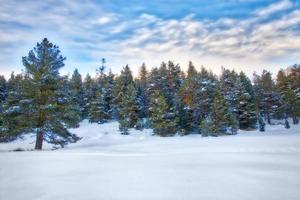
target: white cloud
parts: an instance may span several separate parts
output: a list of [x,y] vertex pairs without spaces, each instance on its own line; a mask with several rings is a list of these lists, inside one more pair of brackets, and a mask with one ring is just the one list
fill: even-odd
[[271,14],[277,12],[288,9],[293,7],[293,3],[289,0],[282,0],[282,1],[272,4],[269,6],[265,8],[263,8],[257,11],[256,14],[259,16],[266,16]]
[[[279,63],[289,65],[300,61],[300,34],[299,30],[300,22],[300,11],[293,8],[291,1],[285,0],[254,12],[254,16],[244,19],[223,18],[215,20],[198,20],[195,14],[190,14],[180,19],[164,19],[157,16],[145,13],[135,18],[127,19],[117,14],[103,10],[90,1],[79,3],[75,1],[60,1],[61,7],[46,7],[53,3],[49,0],[27,3],[26,7],[18,6],[18,1],[11,0],[5,3],[0,9],[0,20],[23,27],[10,26],[0,29],[0,73],[8,73],[9,69],[20,67],[20,60],[36,42],[47,36],[62,48],[62,53],[68,57],[64,71],[70,71],[77,67],[84,72],[94,71],[103,56],[107,59],[108,65],[112,67],[114,72],[119,72],[120,68],[128,62],[136,73],[139,66],[143,61],[150,67],[159,65],[161,61],[170,59],[181,64],[184,69],[190,59],[199,67],[202,65],[207,66],[218,72],[221,65],[238,69],[243,69],[250,74],[257,68],[268,67],[275,70]],[[289,11],[277,17],[266,20],[265,16],[284,10]],[[88,58],[84,61],[80,60],[83,56]]]

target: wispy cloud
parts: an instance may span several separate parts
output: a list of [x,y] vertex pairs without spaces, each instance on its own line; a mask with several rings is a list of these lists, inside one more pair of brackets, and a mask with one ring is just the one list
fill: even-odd
[[[102,57],[106,57],[111,68],[117,73],[125,63],[131,64],[134,72],[143,61],[150,66],[158,65],[163,60],[171,59],[185,66],[189,60],[193,60],[196,64],[208,66],[217,71],[221,65],[245,70],[249,73],[261,66],[268,67],[275,69],[278,64],[288,65],[300,61],[300,16],[299,5],[291,1],[285,0],[264,6],[257,5],[255,9],[248,10],[242,17],[239,13],[236,17],[214,16],[204,16],[199,17],[199,13],[193,9],[196,5],[192,4],[188,8],[185,4],[183,9],[191,11],[183,15],[170,17],[162,15],[154,10],[129,3],[130,7],[123,6],[118,12],[110,3],[106,8],[104,2],[100,4],[94,1],[67,1],[59,0],[54,2],[50,0],[36,1],[27,0],[22,2],[14,0],[1,2],[0,12],[0,73],[7,73],[12,70],[18,71],[21,67],[20,58],[38,41],[46,37],[60,45],[64,54],[68,57],[64,73],[71,72],[76,66],[83,72],[93,73]],[[236,7],[240,4],[247,5],[256,5],[256,0],[238,1],[234,0],[214,5],[217,12],[221,8]],[[180,7],[169,3],[165,10]]]
[[278,2],[277,2],[270,5],[265,8],[264,8],[257,10],[256,14],[259,16],[266,16],[271,14],[277,12],[288,9],[293,7],[293,3],[289,0],[283,0]]

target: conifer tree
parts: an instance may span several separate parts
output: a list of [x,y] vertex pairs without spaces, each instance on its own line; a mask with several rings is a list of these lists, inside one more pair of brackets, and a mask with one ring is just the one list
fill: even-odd
[[8,96],[4,104],[3,103],[2,121],[1,136],[0,140],[3,141],[9,141],[14,139],[25,129],[26,125],[22,113],[24,113],[24,108],[22,107],[20,102],[24,99],[24,85],[25,87],[24,77],[22,74],[14,75],[14,73],[12,73],[9,80],[7,85],[8,89]]
[[72,85],[72,84],[69,80],[68,76],[62,76],[60,80],[61,87],[59,87],[59,92],[57,92],[57,98],[65,99],[64,100],[64,106],[61,108],[67,111],[62,114],[61,113],[61,117],[66,124],[68,124],[69,127],[78,127],[80,122],[82,118],[81,112],[81,108],[79,104],[75,100]]
[[161,136],[170,136],[174,135],[177,131],[177,124],[178,122],[175,115],[173,110],[172,109],[168,104],[166,99],[159,90],[156,90],[154,94],[151,96],[154,97],[150,100],[152,101],[151,105],[152,105],[149,109],[150,114],[151,112],[150,123],[150,127],[153,128],[154,133]]
[[8,88],[7,83],[5,77],[0,75],[0,110],[1,108],[1,107],[5,101],[7,97],[8,93]]
[[261,76],[254,74],[254,86],[257,99],[257,104],[260,111],[262,115],[266,120],[268,124],[271,124],[271,119],[275,116],[276,112],[278,112],[280,96],[276,89],[275,84],[272,78],[271,73],[265,70],[263,70],[263,72]]
[[107,80],[105,84],[103,93],[104,97],[105,110],[106,114],[108,120],[112,119],[116,117],[116,109],[115,100],[114,91],[115,85],[114,74],[110,71],[107,77]]
[[202,66],[200,71],[199,74],[198,84],[199,84],[195,92],[196,92],[196,108],[194,112],[193,111],[193,116],[195,123],[196,121],[197,126],[201,120],[207,118],[211,112],[211,106],[213,102],[216,88],[217,80],[213,73],[208,71]]
[[255,129],[256,127],[257,119],[256,114],[255,97],[251,96],[251,93],[253,96],[253,90],[251,86],[252,86],[250,81],[242,72],[239,77],[237,79],[235,88],[237,92],[237,117],[240,130],[241,129]]
[[139,79],[137,79],[136,84],[137,88],[137,92],[139,107],[140,112],[139,113],[139,117],[142,118],[146,118],[148,114],[148,92],[147,88],[148,84],[148,72],[144,63],[143,63],[140,69],[139,75]]
[[[276,84],[282,96],[282,102],[281,107],[284,113],[284,117],[286,118],[288,117],[292,117],[294,125],[298,123],[298,116],[300,116],[300,100],[298,97],[296,92],[292,88],[293,83],[292,78],[287,76],[283,70],[280,70],[277,75],[277,79]],[[287,119],[286,121],[286,125],[288,123]],[[285,126],[288,127],[288,125]]]
[[236,126],[237,126],[236,121],[233,115],[228,109],[225,99],[222,94],[221,91],[220,86],[219,86],[216,92],[214,100],[212,105],[211,120],[212,120],[211,131],[212,136],[220,136],[218,135],[227,133],[228,128],[230,128],[232,133],[235,133]]
[[196,70],[192,62],[189,62],[188,70],[187,72],[187,76],[184,80],[179,92],[179,97],[182,98],[183,105],[185,110],[185,120],[187,121],[186,128],[191,129],[199,128],[198,127],[198,120],[193,114],[195,111],[197,107],[198,101],[197,97],[200,85],[199,82],[198,72]]
[[119,114],[122,102],[122,99],[123,97],[126,93],[129,85],[132,84],[133,84],[133,78],[132,73],[128,65],[126,65],[122,70],[120,75],[116,80],[115,94],[116,98],[115,100],[116,106],[116,112]]
[[89,111],[89,113],[88,117],[90,122],[95,122],[100,124],[105,122],[106,121],[108,117],[105,108],[105,103],[104,94],[103,90],[101,91],[98,90],[92,98],[90,102]]
[[3,107],[5,102],[8,95],[8,88],[6,80],[3,75],[2,77],[0,74],[0,135],[3,130],[2,131],[3,121],[3,116],[4,118],[3,113],[4,111]]
[[133,83],[132,83],[127,86],[126,92],[121,94],[121,101],[119,107],[119,124],[120,124],[119,128],[122,134],[128,134],[128,130],[129,128],[133,128],[137,125],[138,119],[138,107],[136,97],[136,93],[135,88]]
[[85,78],[83,83],[84,93],[84,98],[83,100],[84,104],[82,110],[83,108],[83,119],[88,118],[90,106],[91,106],[91,102],[95,95],[94,93],[95,83],[91,76],[88,73]]
[[83,114],[84,108],[84,92],[82,79],[81,75],[78,71],[78,69],[75,69],[72,75],[70,82],[70,87],[72,99],[72,104],[74,107],[78,107],[79,115],[80,115],[80,119],[83,119],[84,117],[84,112]]
[[[36,134],[36,142],[35,149],[42,149],[43,141],[45,140],[51,143],[58,144],[62,146],[69,142],[76,142],[79,138],[75,135],[71,133],[66,129],[72,127],[70,116],[65,114],[69,112],[68,108],[70,108],[68,99],[62,91],[63,81],[59,74],[59,69],[63,67],[65,58],[60,53],[58,46],[52,44],[45,38],[41,43],[37,43],[36,47],[29,52],[28,56],[23,57],[22,61],[25,68],[25,80],[23,93],[24,97],[19,103],[19,107],[22,112],[19,116],[23,122],[21,125],[18,133],[35,132]],[[13,118],[17,120],[19,118]]]

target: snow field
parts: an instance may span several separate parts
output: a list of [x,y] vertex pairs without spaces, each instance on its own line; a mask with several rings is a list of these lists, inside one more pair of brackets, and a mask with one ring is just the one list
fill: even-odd
[[84,138],[77,143],[68,145],[66,148],[53,151],[49,151],[52,145],[46,144],[46,151],[6,152],[18,147],[29,149],[34,147],[34,138],[30,137],[7,144],[0,144],[0,199],[19,200],[23,199],[38,200],[62,199],[87,200],[183,200],[197,200],[201,199],[224,200],[261,200],[269,199],[276,200],[300,200],[300,129],[299,125],[286,129],[281,126],[266,126],[266,133],[240,131],[237,136],[209,137],[204,138],[198,135],[180,136],[163,138],[151,135],[153,131],[149,130],[139,131],[131,130],[131,135],[125,136],[119,134],[117,121],[99,125],[83,121],[79,129],[72,129],[72,132]]

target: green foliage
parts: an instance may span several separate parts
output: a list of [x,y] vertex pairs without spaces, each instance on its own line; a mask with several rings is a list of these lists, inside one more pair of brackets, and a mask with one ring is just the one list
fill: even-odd
[[173,110],[172,110],[168,104],[166,99],[159,90],[156,90],[153,96],[152,102],[152,106],[150,108],[151,115],[150,120],[150,127],[153,128],[154,133],[161,136],[170,136],[174,135],[177,131],[177,126],[178,120],[175,115]]
[[79,138],[68,132],[68,128],[77,126],[77,121],[73,119],[74,115],[70,114],[71,103],[71,99],[68,92],[71,89],[65,83],[66,79],[59,75],[59,69],[63,67],[65,58],[60,53],[59,48],[51,43],[46,38],[40,43],[38,43],[36,47],[29,52],[28,56],[23,57],[23,64],[25,67],[25,76],[12,76],[9,85],[11,89],[6,106],[6,113],[4,126],[8,136],[16,136],[23,133],[35,132],[37,136],[35,149],[41,149],[42,147],[43,139],[51,143],[58,144],[62,146],[69,142],[76,142]]
[[227,128],[229,127],[234,128],[235,126],[235,122],[232,115],[229,111],[224,97],[221,93],[220,86],[219,86],[216,92],[214,100],[212,104],[211,121],[212,119],[211,131],[211,135],[214,136],[219,136],[220,134],[224,134],[227,132]]
[[128,130],[129,128],[133,128],[137,125],[138,119],[138,107],[136,99],[136,92],[135,88],[133,84],[130,84],[126,90],[126,92],[122,94],[121,95],[122,99],[120,104],[119,107],[119,121],[120,125],[119,127],[122,134],[128,134]]

